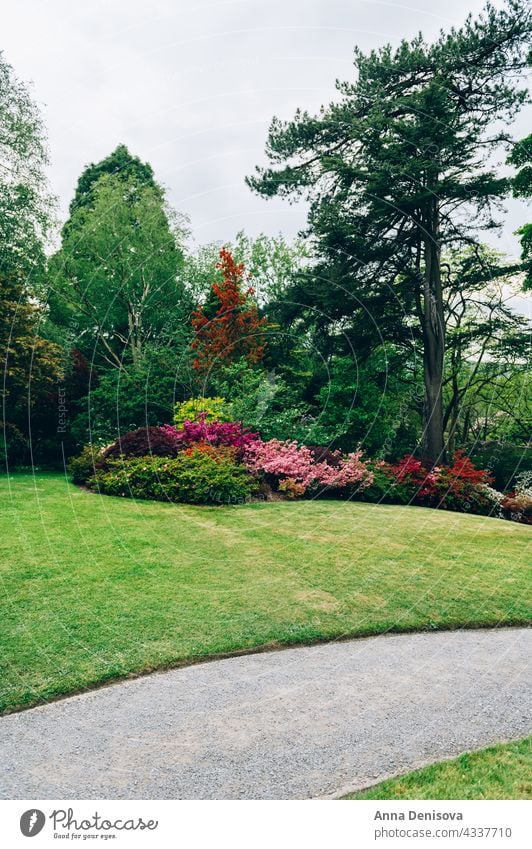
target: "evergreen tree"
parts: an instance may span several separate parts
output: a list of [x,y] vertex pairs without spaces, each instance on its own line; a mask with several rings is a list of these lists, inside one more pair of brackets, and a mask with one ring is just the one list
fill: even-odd
[[[528,199],[532,197],[532,134],[515,144],[508,161],[519,169],[512,183],[514,196]],[[525,274],[524,289],[532,289],[532,223],[527,223],[517,230],[521,240],[521,258]]]
[[397,324],[421,337],[423,352],[425,454],[433,464],[445,455],[442,395],[445,347],[445,315],[442,285],[442,251],[476,244],[481,232],[498,226],[493,216],[499,200],[509,191],[509,180],[495,172],[494,153],[511,140],[500,124],[511,119],[528,97],[519,87],[518,78],[526,63],[526,48],[531,34],[530,9],[518,0],[509,0],[502,9],[489,4],[477,21],[469,17],[461,29],[443,33],[433,45],[426,44],[421,35],[409,43],[405,41],[394,51],[390,45],[366,55],[355,49],[356,83],[337,83],[342,100],[323,108],[315,118],[299,110],[291,122],[272,121],[267,146],[271,167],[259,168],[248,184],[265,196],[303,195],[310,199],[309,226],[318,243],[320,261],[315,268],[307,303],[333,321],[356,313],[370,315],[380,334],[397,334]]
[[131,154],[126,145],[120,143],[114,151],[98,163],[92,163],[85,168],[78,180],[74,196],[69,207],[70,216],[82,206],[91,206],[94,202],[94,194],[93,190],[99,179],[105,174],[116,176],[125,182],[131,179],[139,186],[148,186],[161,191],[156,183],[152,166],[147,162],[142,162],[140,158]]

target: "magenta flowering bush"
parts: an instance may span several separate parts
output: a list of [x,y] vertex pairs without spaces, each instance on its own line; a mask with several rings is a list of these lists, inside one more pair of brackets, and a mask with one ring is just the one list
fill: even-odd
[[162,429],[169,437],[176,440],[177,444],[184,448],[189,447],[197,443],[208,443],[214,447],[223,446],[234,448],[237,456],[241,456],[247,447],[259,439],[258,434],[250,432],[239,422],[205,422],[205,417],[200,415],[196,421],[185,420],[180,429],[170,425],[165,425]]
[[362,490],[373,482],[373,474],[362,459],[362,452],[354,452],[345,456],[338,452],[328,452],[334,457],[334,465],[326,460],[315,461],[316,451],[305,446],[300,446],[294,441],[281,441],[273,439],[268,441],[255,440],[248,445],[244,454],[244,463],[252,473],[265,475],[277,483],[288,479],[302,488],[301,495],[308,489],[322,486],[341,489],[355,485]]

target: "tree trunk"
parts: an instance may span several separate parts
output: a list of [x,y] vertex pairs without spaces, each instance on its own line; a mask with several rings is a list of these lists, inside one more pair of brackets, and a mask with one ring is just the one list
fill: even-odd
[[139,320],[137,315],[132,310],[128,310],[128,325],[129,339],[133,364],[137,366],[140,358],[140,343]]
[[424,353],[423,353],[425,394],[424,403],[424,450],[425,458],[432,466],[445,461],[442,390],[445,344],[445,325],[441,281],[439,233],[439,215],[437,199],[430,202],[425,231],[423,235],[425,268],[424,279],[423,330]]

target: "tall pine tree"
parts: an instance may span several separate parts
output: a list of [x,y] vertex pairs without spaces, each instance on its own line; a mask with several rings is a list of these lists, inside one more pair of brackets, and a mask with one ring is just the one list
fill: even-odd
[[509,144],[511,138],[501,125],[513,118],[528,96],[519,84],[531,32],[531,10],[519,0],[509,0],[502,9],[489,4],[477,21],[469,17],[461,29],[444,33],[430,46],[419,36],[411,42],[403,41],[395,51],[390,45],[366,55],[355,49],[356,83],[336,83],[342,99],[323,108],[315,118],[300,110],[291,122],[272,121],[267,145],[270,167],[260,169],[247,183],[263,196],[306,196],[310,201],[309,226],[316,239],[321,260],[315,270],[309,301],[319,309],[327,309],[338,319],[364,307],[384,334],[395,334],[397,320],[414,327],[422,342],[425,396],[424,407],[425,458],[436,464],[445,454],[442,397],[445,345],[445,315],[442,291],[442,251],[477,245],[481,232],[498,226],[493,215],[499,201],[509,190],[509,180],[499,175],[494,165],[497,150]]

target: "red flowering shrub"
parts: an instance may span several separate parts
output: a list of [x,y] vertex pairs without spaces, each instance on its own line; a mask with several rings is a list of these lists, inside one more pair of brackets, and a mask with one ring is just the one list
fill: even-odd
[[395,488],[401,496],[400,500],[412,501],[424,503],[434,498],[438,492],[436,486],[439,467],[434,467],[431,471],[418,459],[410,455],[405,455],[398,463],[390,467],[393,476],[395,480]]
[[467,455],[462,451],[458,451],[454,456],[452,465],[439,467],[436,479],[436,502],[434,506],[442,508],[469,511],[480,513],[489,513],[493,507],[493,502],[485,488],[494,479],[484,470],[476,469]]
[[476,469],[467,455],[462,451],[457,451],[450,466],[436,466],[429,470],[422,461],[410,455],[406,455],[396,464],[386,468],[392,479],[391,496],[401,502],[461,511],[470,511],[483,514],[491,513],[497,504],[489,485],[493,480],[485,470]]

